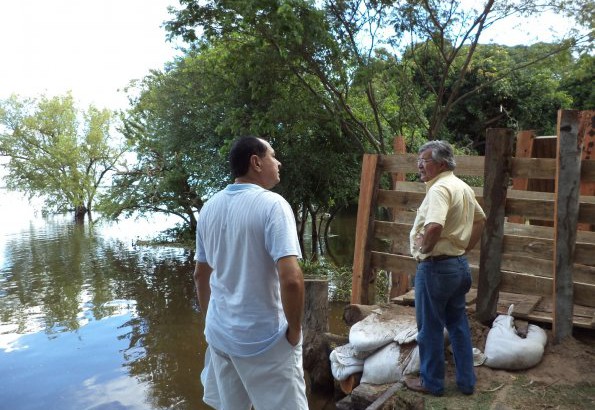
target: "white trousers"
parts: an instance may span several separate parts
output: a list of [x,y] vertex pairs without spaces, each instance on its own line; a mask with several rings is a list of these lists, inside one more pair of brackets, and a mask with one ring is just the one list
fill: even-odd
[[205,355],[205,367],[202,372],[201,379],[204,389],[203,401],[210,406],[218,410],[249,410],[253,405],[255,410],[308,410],[308,405],[302,363],[302,342],[293,347],[283,335],[264,353],[251,357],[233,357],[208,346]]

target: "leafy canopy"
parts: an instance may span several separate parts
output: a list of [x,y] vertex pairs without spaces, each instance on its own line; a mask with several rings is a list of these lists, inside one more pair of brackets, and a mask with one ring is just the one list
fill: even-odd
[[78,110],[70,93],[64,96],[49,98],[43,96],[39,99],[23,99],[13,95],[9,99],[0,101],[0,155],[8,157],[6,181],[8,188],[26,193],[31,197],[40,196],[45,198],[46,212],[54,211],[59,212],[76,210],[79,216],[91,211],[94,205],[96,195],[102,182],[106,180],[109,172],[115,169],[117,161],[125,150],[111,145],[110,128],[112,121],[112,113],[107,110],[100,110],[92,106],[85,111]]

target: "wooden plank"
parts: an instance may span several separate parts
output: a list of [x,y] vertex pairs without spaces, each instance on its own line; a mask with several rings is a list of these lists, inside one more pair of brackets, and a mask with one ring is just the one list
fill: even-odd
[[[581,172],[581,181],[594,182],[595,180],[595,158],[592,157],[594,156],[590,156],[590,158],[591,159],[582,161]],[[592,134],[590,138],[594,138]]]
[[590,319],[595,313],[595,308],[591,307],[581,306],[583,305],[576,305],[575,303],[575,306],[573,310],[575,318],[576,317],[588,318]]
[[396,173],[418,173],[419,171],[417,165],[417,154],[413,153],[404,153],[406,154],[383,155],[381,156],[382,160],[380,161],[381,165],[381,172]]
[[575,245],[574,257],[573,261],[576,263],[582,264],[590,266],[595,266],[595,243],[591,242],[590,243],[577,241]]
[[[552,221],[554,218],[554,201],[547,198],[547,193],[540,193],[528,191],[509,191],[513,195],[507,200],[506,207],[506,215],[519,215],[527,217],[529,219],[534,219]],[[577,221],[586,223],[595,224],[595,208],[594,197],[581,197],[577,217]]]
[[[554,231],[552,227],[548,227],[525,225],[510,223],[505,223],[505,234],[514,235],[531,236],[533,237],[553,239],[554,235]],[[577,232],[577,242],[591,243],[595,243],[595,232],[582,231],[584,232]]]
[[[406,154],[406,147],[405,140],[403,136],[396,136],[393,141],[393,149],[395,154]],[[397,190],[398,182],[405,181],[406,174],[403,172],[392,172],[393,185],[393,189]],[[396,157],[399,158],[404,158],[402,157]]]
[[[381,155],[382,171],[392,173],[396,172],[409,173],[418,173],[417,160],[417,154],[409,154]],[[484,167],[484,158],[480,156],[469,156],[459,155],[455,157],[457,165],[456,170],[457,175],[466,176],[478,176],[483,177]]]
[[[390,298],[406,293],[409,287],[409,275],[399,272],[391,272],[390,275],[391,280],[389,294]],[[402,136],[396,136],[393,141],[393,149],[395,153],[403,154],[406,153],[406,149],[405,138]],[[405,181],[406,174],[401,172],[392,173],[393,185],[393,190],[397,190],[399,188],[399,184]],[[400,240],[396,241],[393,240],[392,245],[392,253],[399,251],[405,244],[404,242],[409,242]],[[400,220],[401,216],[396,216],[401,212],[397,209],[393,209],[393,221]]]
[[[581,119],[579,129],[579,134],[583,136],[583,146],[581,154],[581,174],[586,163],[591,162],[590,160],[594,158],[595,150],[595,129],[594,125],[595,119],[595,111],[583,111],[581,114]],[[580,194],[583,196],[595,196],[595,181],[589,180],[583,175],[581,175],[581,179]],[[595,231],[595,224],[585,223],[579,223],[577,229],[587,231]]]
[[371,266],[376,269],[380,269],[384,270],[402,272],[413,275],[416,273],[417,263],[411,256],[390,254],[390,253],[375,251],[371,252]]
[[508,254],[538,258],[553,259],[553,240],[512,235],[503,235],[503,242],[502,253]]
[[[553,323],[553,306],[552,297],[548,298],[544,297],[529,316],[530,320],[535,321],[549,323]],[[581,311],[586,313],[579,316],[575,314],[572,318],[573,324],[575,327],[579,327],[591,329],[595,329],[591,319],[587,312],[590,311],[595,314],[595,309],[582,306],[575,304],[573,310]]]
[[526,319],[542,299],[542,296],[534,295],[528,295],[505,292],[499,292],[498,311],[502,311],[507,312],[509,306],[514,304],[513,315],[515,318]]
[[392,302],[401,305],[410,305],[414,304],[414,299],[415,291],[416,290],[412,289],[406,293],[397,297],[391,299]]
[[480,322],[489,322],[495,318],[498,295],[501,278],[501,256],[503,244],[505,209],[507,198],[507,190],[511,173],[511,164],[514,135],[511,129],[488,129],[486,137],[486,144],[484,192],[484,209],[487,218],[485,228],[481,240],[481,248],[478,283],[478,294],[476,306],[476,316]]
[[[501,282],[500,291],[515,293],[519,293],[527,295],[552,296],[553,278],[542,277],[516,272],[501,271]],[[589,307],[595,307],[595,300],[593,296],[595,293],[595,285],[576,282],[573,283],[574,303]],[[472,273],[474,271],[472,266]]]
[[369,245],[372,239],[373,227],[375,208],[372,206],[376,199],[379,175],[377,164],[378,164],[378,155],[368,154],[364,154],[361,177],[358,210],[357,214],[353,269],[351,303],[360,304],[368,304],[368,289],[370,272],[369,261]]
[[555,190],[554,249],[554,262],[555,266],[554,277],[554,300],[553,331],[554,343],[559,343],[565,338],[572,335],[573,293],[572,260],[575,246],[577,225],[579,218],[579,198],[580,186],[575,182],[580,180],[580,157],[582,146],[582,139],[579,134],[580,112],[573,110],[559,110],[558,115],[558,121],[557,174],[555,184]]
[[[553,239],[543,238],[536,236],[525,236],[504,234],[501,264],[502,270],[522,272],[553,278]],[[409,242],[409,235],[412,225],[408,224],[383,221],[376,221],[374,227],[374,237],[390,241],[392,245],[391,253],[396,254],[410,255]],[[580,282],[595,283],[595,257],[595,244],[577,242],[575,250],[574,263],[574,280]],[[467,256],[470,264],[479,264],[479,250],[473,250]],[[524,233],[530,233],[533,229],[526,229]]]
[[512,158],[512,177],[534,179],[551,179],[555,178],[556,167],[556,163],[555,159],[549,158]]
[[[528,130],[526,131],[520,131],[517,133],[516,144],[515,158],[528,158],[532,157],[532,153],[533,141],[536,136],[534,130]],[[527,190],[529,179],[516,177],[513,180],[512,188],[516,190]],[[526,218],[514,215],[508,218],[509,222],[520,223],[524,223]]]
[[[512,314],[515,318],[545,323],[552,323],[552,306],[551,297],[536,295],[529,295],[511,292],[501,291],[497,308],[497,314],[506,314],[511,303],[515,303],[515,308]],[[575,313],[572,319],[574,326],[591,329],[595,329],[595,307],[588,307],[574,304],[574,309]],[[414,304],[414,288],[406,294],[392,300],[393,303],[410,306]],[[468,294],[466,300],[467,304],[471,303],[474,299],[473,292],[476,291],[473,287]],[[526,299],[530,300],[527,305],[517,312],[517,304],[521,303]],[[469,305],[467,309],[473,313],[473,306]],[[533,309],[529,311],[530,307],[535,303]]]
[[[533,158],[532,152],[533,142],[536,135],[534,130],[527,130],[517,132],[516,143],[515,158]],[[513,180],[513,189],[520,190],[527,190],[528,184],[528,178],[515,177]]]
[[[509,255],[510,254],[503,254],[501,268],[506,271],[530,274],[531,275],[542,277],[553,278],[553,261],[550,259],[545,259],[529,257]],[[574,281],[589,284],[595,284],[595,267],[575,263],[573,266],[573,273]]]
[[[515,215],[522,216],[531,219],[553,221],[554,217],[554,193],[508,190],[505,208],[505,212],[507,216]],[[393,208],[397,209],[414,210],[418,208],[423,200],[425,193],[420,190],[419,183],[412,183],[402,182],[398,191],[388,190],[378,190],[378,206]],[[595,197],[584,196],[580,198],[578,221],[588,223],[595,224]],[[482,188],[478,187],[472,187],[480,204],[484,207],[485,201]]]
[[[375,229],[374,234],[376,238],[385,239],[390,240],[394,242],[407,242],[403,247],[407,249],[407,254],[409,254],[409,234],[412,228],[412,224],[399,223],[395,222],[380,221],[376,221],[374,228]],[[402,252],[393,252],[391,253],[404,253]]]
[[404,388],[402,383],[394,383],[366,408],[366,410],[379,410],[383,409],[384,405],[395,393]]
[[[535,138],[533,146],[533,153],[532,157],[541,158],[549,158],[556,159],[557,136],[539,136]],[[549,192],[553,193],[555,188],[555,178],[545,179],[529,179],[527,191]],[[547,222],[546,226],[553,226],[553,223]],[[540,222],[541,223],[532,222],[532,224],[545,224]]]
[[417,212],[405,210],[400,210],[394,217],[394,222],[402,223],[412,225],[414,222],[415,217]]
[[397,191],[378,189],[377,205],[380,206],[399,209],[416,210],[420,205],[423,200],[425,193],[406,191],[401,190]]

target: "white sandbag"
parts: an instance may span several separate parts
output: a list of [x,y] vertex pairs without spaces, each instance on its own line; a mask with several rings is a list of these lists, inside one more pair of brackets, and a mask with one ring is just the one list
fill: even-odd
[[528,330],[527,337],[523,338],[519,336],[514,325],[514,319],[512,316],[513,305],[511,305],[507,315],[499,315],[494,321],[492,328],[488,333],[486,341],[485,352],[486,358],[485,365],[492,368],[511,370],[516,370],[527,369],[536,365],[541,361],[547,341],[547,336],[544,330],[535,325],[529,325]]
[[395,336],[394,341],[401,345],[416,341],[417,336],[418,332],[417,327],[413,328],[408,328],[404,329],[399,333]]
[[331,366],[331,371],[335,379],[340,381],[345,380],[351,375],[363,371],[364,359],[369,356],[372,352],[357,352],[350,343],[342,346],[339,346],[332,351],[329,357]]
[[361,383],[378,384],[383,384],[396,382],[402,378],[402,370],[399,366],[400,346],[395,342],[391,342],[367,358],[364,363]]
[[[401,367],[403,367],[402,373],[404,377],[405,376],[413,374],[418,374],[420,370],[420,365],[419,346],[415,343],[415,348],[411,349],[408,356],[404,358],[402,358]],[[401,356],[403,356],[403,346],[401,346]]]
[[394,340],[397,335],[410,335],[414,330],[416,334],[417,325],[415,317],[403,315],[394,315],[384,319],[383,314],[373,313],[362,320],[356,323],[351,327],[349,335],[349,342],[357,351],[374,351],[386,345]]
[[393,383],[402,380],[403,376],[413,374],[418,374],[420,369],[419,348],[416,343],[401,345],[395,342],[392,342],[374,353],[364,361],[364,365],[361,383],[380,384]]
[[530,340],[541,345],[545,347],[547,343],[547,335],[545,331],[537,325],[529,324],[527,334],[525,339]]

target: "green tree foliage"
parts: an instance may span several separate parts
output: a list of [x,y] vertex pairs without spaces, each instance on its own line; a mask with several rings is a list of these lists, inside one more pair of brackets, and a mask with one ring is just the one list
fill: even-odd
[[[557,115],[557,110],[573,108],[572,99],[568,92],[563,90],[561,81],[569,66],[574,65],[570,50],[558,53],[556,45],[536,44],[531,46],[508,47],[497,45],[478,45],[475,58],[469,66],[462,83],[461,93],[468,95],[461,103],[454,107],[445,122],[445,129],[442,135],[462,146],[470,146],[475,150],[482,154],[486,128],[506,127],[520,130],[534,129],[539,135],[548,135],[555,134]],[[552,51],[556,50],[552,56],[538,64],[531,65],[522,70],[517,70],[518,65]]]
[[186,58],[174,64],[170,70],[165,72],[154,71],[139,82],[133,83],[129,89],[137,96],[132,101],[132,106],[123,119],[122,132],[136,157],[126,169],[120,171],[114,176],[112,187],[102,199],[102,211],[106,217],[115,218],[122,214],[129,216],[135,213],[143,215],[157,212],[180,217],[184,226],[194,230],[196,226],[195,212],[202,206],[202,197],[222,184],[224,161],[219,155],[218,147],[211,140],[211,133],[215,126],[211,122],[216,120],[216,105],[211,105],[202,89],[209,84],[191,58]]
[[284,65],[282,59],[270,51],[270,46],[255,38],[244,39],[237,35],[226,41],[204,44],[173,63],[163,72],[154,72],[134,85],[136,96],[124,122],[123,133],[138,156],[131,168],[114,176],[114,188],[109,192],[110,207],[103,209],[112,216],[135,211],[164,212],[181,216],[192,233],[195,227],[194,213],[200,209],[203,200],[230,181],[226,160],[231,141],[235,136],[251,134],[264,137],[272,143],[282,163],[282,181],[278,188],[296,209],[305,210],[301,219],[305,227],[307,217],[316,222],[310,224],[316,245],[318,232],[327,228],[318,224],[323,214],[333,215],[357,194],[359,175],[359,159],[363,151],[355,140],[342,138],[340,122],[322,109],[315,109],[320,103]]
[[26,193],[31,197],[38,196],[45,198],[46,212],[54,211],[61,212],[74,210],[77,220],[83,220],[86,213],[91,214],[100,185],[114,168],[123,151],[110,146],[110,129],[112,114],[107,110],[100,110],[92,106],[85,111],[77,109],[71,94],[59,97],[34,99],[23,99],[13,95],[9,99],[0,101],[0,155],[8,157],[6,183],[9,188]]
[[562,73],[561,88],[567,92],[573,99],[572,108],[582,110],[591,110],[595,109],[595,56],[588,54],[582,54],[575,63],[565,66],[565,71]]
[[[285,65],[320,102],[320,106],[340,121],[343,135],[358,141],[364,150],[383,153],[390,152],[390,143],[396,134],[407,135],[412,146],[416,135],[431,139],[450,135],[445,123],[455,107],[486,86],[481,83],[471,90],[466,78],[484,31],[495,22],[513,16],[530,16],[546,10],[562,10],[576,19],[589,3],[581,1],[579,5],[563,1],[536,2],[525,0],[489,1],[478,3],[458,1],[392,1],[370,2],[334,0],[319,1],[293,0],[264,0],[248,2],[225,0],[204,1],[180,0],[182,8],[173,12],[174,19],[165,24],[172,36],[180,36],[192,45],[198,40],[213,41],[241,33],[244,38],[257,37],[282,59]],[[578,40],[576,36],[560,43],[557,48],[511,67],[495,81],[576,45]],[[387,67],[391,67],[392,75],[387,78]],[[593,38],[590,34],[580,39]],[[407,53],[407,62],[402,61]]]
[[303,225],[309,218],[314,239],[321,230],[321,215],[332,216],[336,209],[356,197],[359,177],[359,159],[364,152],[389,153],[394,135],[405,135],[410,151],[429,138],[446,138],[458,144],[481,148],[486,126],[502,125],[548,129],[556,109],[570,104],[572,93],[559,88],[576,42],[573,38],[552,46],[541,45],[515,49],[479,44],[485,29],[495,22],[513,15],[529,15],[565,2],[557,1],[539,3],[523,0],[487,1],[477,5],[459,1],[391,1],[371,2],[349,1],[263,0],[242,2],[229,0],[192,1],[180,0],[181,7],[165,25],[172,37],[179,36],[188,42],[187,54],[170,65],[162,72],[154,72],[133,86],[136,94],[122,130],[139,156],[133,166],[115,177],[116,189],[111,193],[112,215],[136,210],[175,213],[193,230],[195,225],[194,214],[211,194],[229,181],[225,161],[231,138],[244,134],[260,135],[270,140],[284,165],[279,191],[288,198]]

